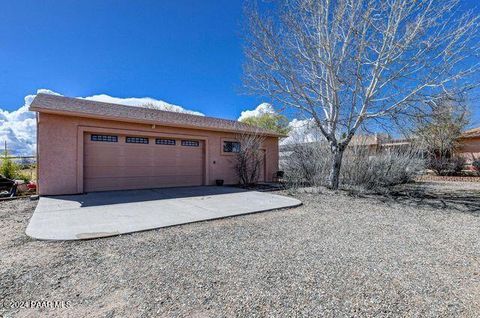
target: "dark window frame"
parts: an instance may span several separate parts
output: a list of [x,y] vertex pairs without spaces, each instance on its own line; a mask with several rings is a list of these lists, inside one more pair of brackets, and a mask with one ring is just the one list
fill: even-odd
[[176,141],[175,139],[161,138],[156,138],[155,140],[155,144],[159,145],[163,145],[174,146],[176,145]]
[[94,142],[118,142],[118,136],[114,135],[93,134],[92,134],[91,135],[90,140]]
[[147,137],[140,137],[126,136],[125,139],[125,143],[138,144],[149,144],[149,138]]
[[200,141],[196,140],[181,140],[181,146],[192,147],[199,147],[200,145]]
[[234,153],[239,153],[241,149],[241,143],[238,141],[234,141],[224,140],[223,143],[222,147],[222,151],[225,153],[232,154],[230,153],[236,154]]

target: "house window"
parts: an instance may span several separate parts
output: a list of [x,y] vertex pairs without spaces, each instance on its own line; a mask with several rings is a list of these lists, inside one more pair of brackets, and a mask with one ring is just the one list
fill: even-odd
[[104,135],[92,134],[91,137],[91,141],[104,142],[118,142],[118,136],[108,135]]
[[182,146],[197,147],[199,147],[199,141],[193,140],[182,140],[181,143]]
[[240,151],[240,142],[228,141],[224,141],[223,144],[223,152],[228,153],[239,153]]
[[176,145],[176,141],[173,139],[163,139],[157,138],[155,142],[157,143],[155,144],[162,145]]
[[126,143],[134,143],[143,144],[147,144],[149,143],[149,139],[145,137],[126,137]]

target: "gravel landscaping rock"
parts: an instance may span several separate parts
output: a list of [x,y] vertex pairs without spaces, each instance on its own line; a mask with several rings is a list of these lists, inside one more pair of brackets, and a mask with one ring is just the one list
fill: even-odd
[[476,317],[480,315],[480,219],[477,215],[448,208],[438,209],[428,205],[416,205],[371,197],[364,198],[324,190],[320,193],[294,193],[305,205],[297,208],[204,222],[90,241],[56,242],[34,241],[25,235],[24,230],[37,202],[28,200],[0,202],[0,300],[9,305],[11,301],[69,301],[68,308],[46,309],[0,307],[0,316],[30,317],[34,316],[51,317],[247,317],[342,316],[369,317],[373,316]]

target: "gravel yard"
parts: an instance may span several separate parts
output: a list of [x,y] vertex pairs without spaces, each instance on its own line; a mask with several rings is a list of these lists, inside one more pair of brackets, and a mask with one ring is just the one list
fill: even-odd
[[[320,193],[295,193],[305,204],[298,208],[204,222],[96,240],[67,242],[47,242],[31,240],[23,233],[36,202],[25,200],[0,202],[0,315],[20,317],[44,316],[97,317],[159,317],[280,316],[427,316],[476,317],[480,315],[480,212],[471,209],[463,210],[444,205],[442,209],[428,202],[439,198],[409,201],[374,197],[359,197],[324,190]],[[9,309],[11,301],[40,301],[69,301],[69,308],[47,309]],[[473,188],[471,195],[480,194]]]

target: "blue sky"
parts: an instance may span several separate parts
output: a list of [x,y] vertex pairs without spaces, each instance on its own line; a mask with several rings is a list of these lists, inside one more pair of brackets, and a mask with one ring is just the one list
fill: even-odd
[[[34,116],[25,105],[39,89],[48,89],[67,96],[82,97],[103,94],[121,98],[140,97],[151,97],[211,116],[237,119],[243,110],[253,109],[265,100],[242,94],[242,69],[243,57],[241,37],[243,0],[144,0],[140,1],[112,0],[83,1],[63,0],[0,0],[0,142],[6,140],[20,153],[32,153],[35,148],[35,123]],[[477,100],[480,95],[478,90],[471,101],[472,115],[472,126],[480,126],[480,114]],[[476,0],[462,0],[462,7],[480,11],[480,3]]]
[[47,88],[68,96],[86,96],[103,93],[118,97],[138,97],[149,96],[215,116],[237,118],[241,110],[254,108],[260,100],[241,94],[242,56],[240,33],[242,9],[242,1],[223,0],[209,1],[141,1],[81,1],[16,1],[1,1],[0,26],[0,109],[13,110],[22,105],[25,95],[35,93],[38,88]]
[[[242,0],[204,0],[146,1],[104,0],[100,1],[46,0],[0,0],[0,108],[11,111],[21,106],[26,95],[33,94],[40,88],[46,88],[68,96],[88,96],[96,94],[107,94],[117,97],[140,97],[149,96],[214,116],[236,119],[242,110],[253,108],[263,100],[242,94],[241,78],[243,56],[241,46]],[[462,5],[480,10],[476,0],[464,0]],[[480,122],[476,113],[473,121]]]

